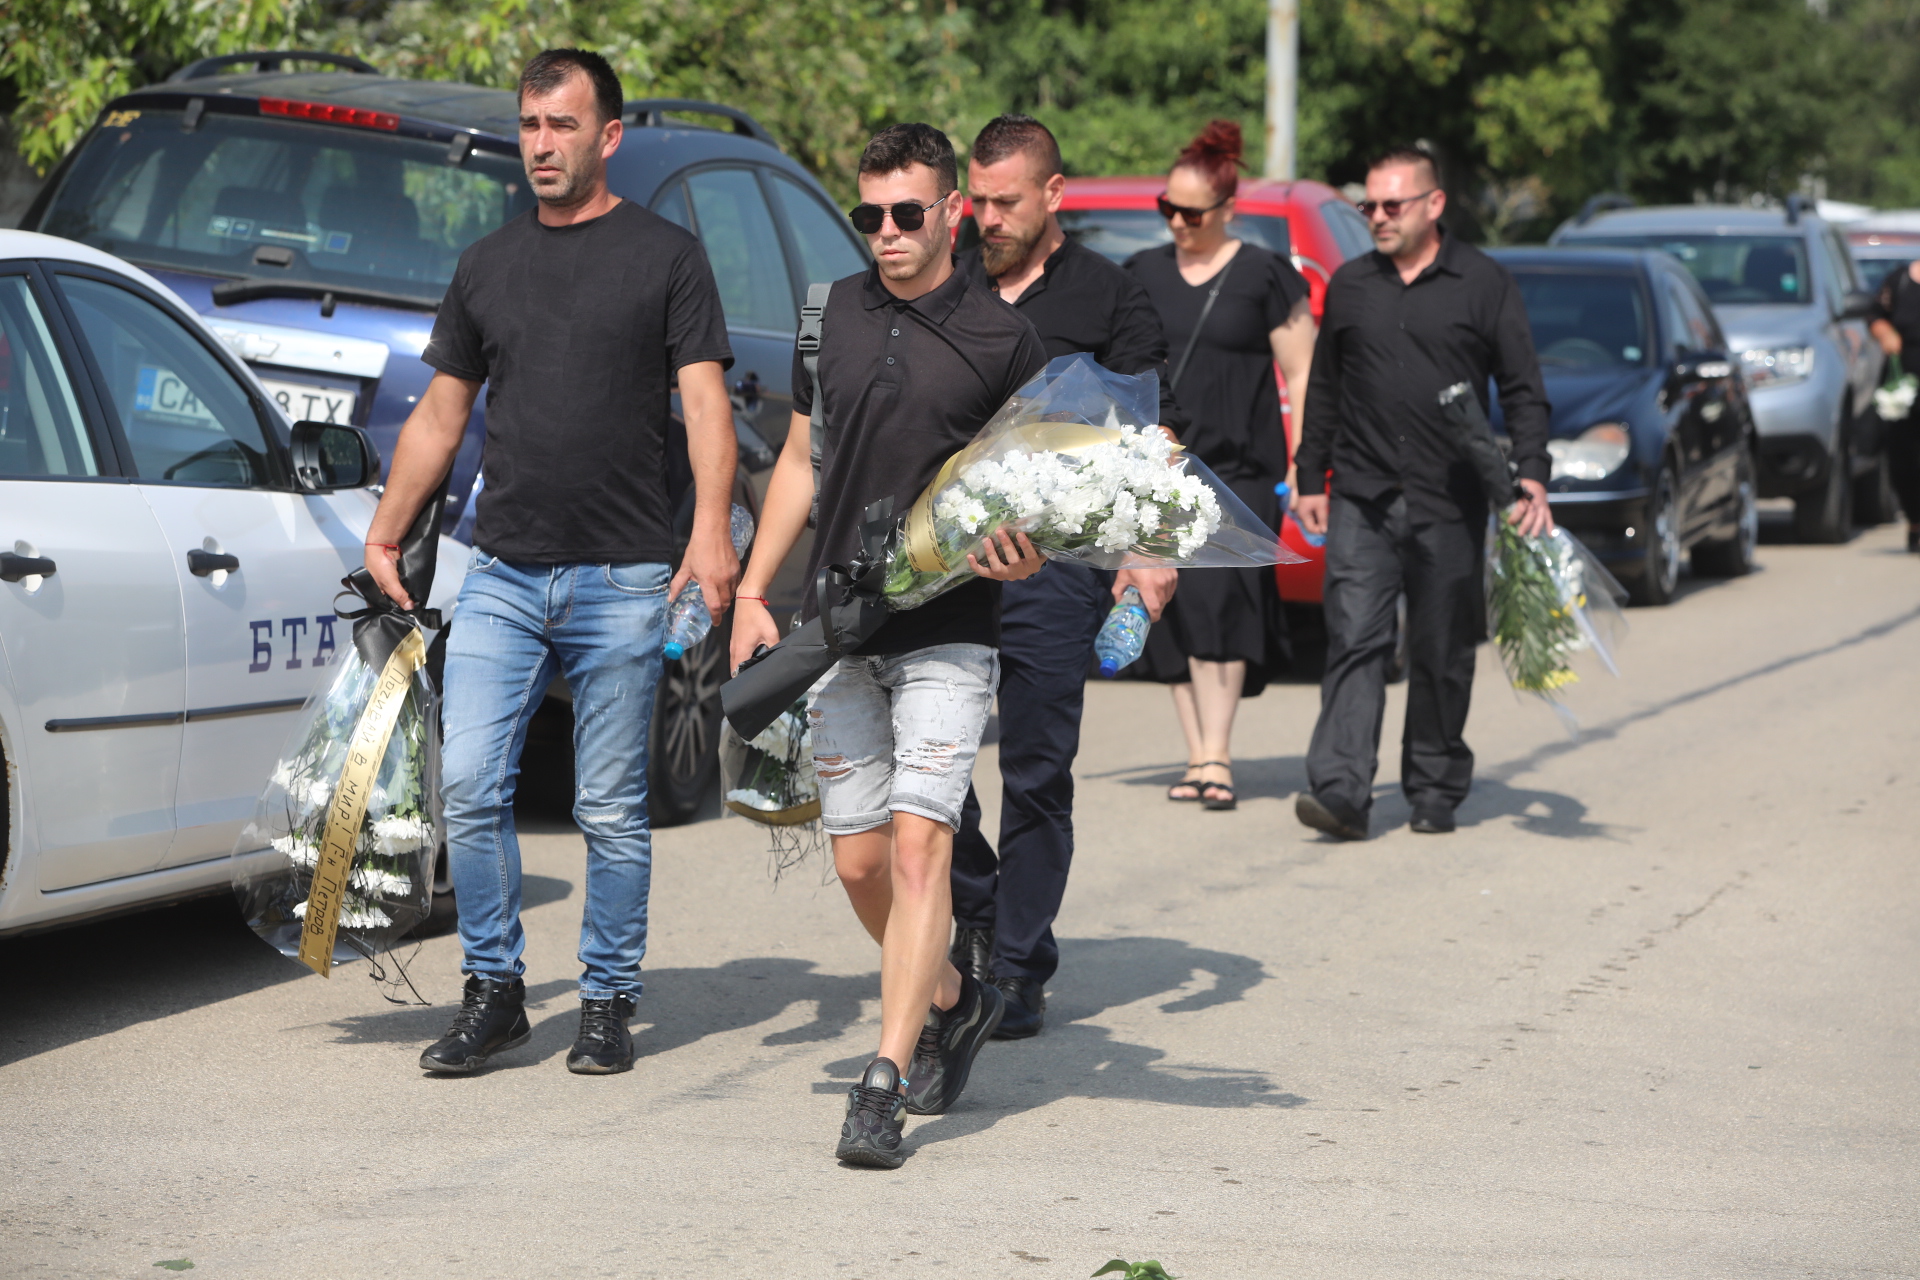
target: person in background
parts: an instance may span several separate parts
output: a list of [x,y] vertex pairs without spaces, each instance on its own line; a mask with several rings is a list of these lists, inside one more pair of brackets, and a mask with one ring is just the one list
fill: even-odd
[[1399,598],[1405,593],[1409,673],[1401,777],[1416,833],[1449,833],[1472,781],[1473,755],[1464,740],[1477,646],[1485,627],[1482,573],[1487,498],[1440,416],[1437,396],[1449,386],[1466,381],[1485,402],[1489,380],[1497,382],[1524,498],[1510,516],[1527,536],[1553,528],[1547,497],[1549,408],[1519,289],[1505,269],[1439,226],[1446,201],[1433,157],[1419,148],[1395,148],[1371,163],[1359,211],[1369,220],[1376,250],[1343,263],[1329,282],[1298,459],[1296,517],[1309,532],[1326,533],[1324,603],[1329,645],[1320,712],[1307,757],[1309,787],[1295,802],[1300,822],[1340,839],[1366,838]]
[[[966,559],[977,577],[910,611],[895,613],[815,688],[809,713],[823,827],[831,838],[836,871],[860,922],[882,950],[879,1051],[850,1092],[836,1156],[849,1164],[892,1169],[903,1163],[903,1113],[939,1114],[959,1096],[976,1055],[1000,1022],[1005,1003],[999,989],[950,964],[952,848],[998,679],[999,604],[1002,584],[1030,577],[1046,564],[1025,536],[1000,531]],[[955,151],[940,130],[918,123],[890,125],[872,138],[858,162],[860,203],[849,216],[872,250],[873,267],[833,283],[824,311],[817,373],[824,417],[817,527],[806,581],[813,583],[821,567],[854,558],[864,509],[885,497],[903,514],[940,470],[1046,362],[1032,325],[955,268],[950,239],[960,217]],[[752,559],[743,580],[731,651],[734,667],[782,637],[763,597],[806,524],[815,493],[810,440],[813,384],[796,349],[791,429],[770,482]]]
[[[529,723],[547,684],[563,673],[573,693],[577,779],[573,812],[587,843],[579,1036],[565,1063],[576,1074],[615,1074],[633,1066],[629,1021],[640,997],[651,864],[646,747],[670,599],[691,579],[716,615],[727,610],[739,569],[729,532],[736,443],[723,371],[732,360],[716,282],[693,235],[607,190],[605,165],[622,141],[620,81],[601,55],[559,48],[530,59],[519,82],[521,152],[537,205],[464,251],[421,359],[438,371],[403,429],[366,545],[365,564],[386,595],[410,607],[396,568],[397,544],[431,494],[445,482],[477,396],[487,386],[485,474],[471,558],[447,641],[442,791],[466,982],[463,1004],[447,1034],[420,1056],[422,1070],[464,1074],[532,1036],[525,1006],[520,860],[513,815],[514,788]],[[670,395],[677,377],[696,492],[692,535],[677,575],[665,471]]]
[[[1178,579],[1173,569],[1153,569],[1104,574],[1072,562],[1055,562],[1046,573],[1002,587],[999,763],[1003,783],[999,856],[980,829],[980,805],[971,787],[954,848],[954,965],[1001,989],[1008,1007],[995,1037],[1009,1039],[1035,1035],[1044,1025],[1044,987],[1058,969],[1059,952],[1051,929],[1061,905],[1073,851],[1073,762],[1078,750],[1086,678],[1095,637],[1109,610],[1129,585],[1138,588],[1151,618],[1158,618]],[[1050,359],[1081,351],[1117,374],[1157,371],[1161,380],[1161,424],[1178,430],[1181,419],[1166,390],[1166,345],[1157,314],[1137,282],[1118,266],[1067,237],[1056,215],[1066,188],[1058,142],[1043,124],[1025,115],[1003,115],[990,122],[975,139],[968,168],[968,186],[982,245],[960,256],[958,269],[1014,307],[1034,325]]]
[[[1125,266],[1141,282],[1159,314],[1170,346],[1172,390],[1190,421],[1181,442],[1224,481],[1270,529],[1279,527],[1276,484],[1289,476],[1290,446],[1273,369],[1278,362],[1296,416],[1307,393],[1315,339],[1307,282],[1285,257],[1230,236],[1242,151],[1241,132],[1233,122],[1215,120],[1177,156],[1158,206],[1174,242],[1134,255]],[[1271,663],[1284,660],[1284,621],[1271,568],[1180,570],[1178,592],[1149,636],[1141,667],[1153,678],[1170,684],[1187,746],[1187,773],[1167,794],[1172,801],[1202,801],[1210,809],[1234,809],[1231,738],[1238,699],[1261,692]]]
[[[1871,332],[1889,357],[1903,357],[1903,353],[1913,352],[1916,363],[1920,363],[1920,259],[1888,273],[1877,292],[1870,318]],[[1887,445],[1890,477],[1907,521],[1907,552],[1920,554],[1920,406],[1915,406],[1902,421],[1888,423]],[[1920,372],[1920,368],[1905,368],[1906,373]]]

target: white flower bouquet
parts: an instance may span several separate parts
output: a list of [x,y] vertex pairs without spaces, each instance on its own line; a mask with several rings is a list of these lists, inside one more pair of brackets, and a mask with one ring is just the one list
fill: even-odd
[[1873,396],[1877,415],[1883,422],[1897,422],[1906,420],[1912,411],[1917,396],[1920,392],[1920,380],[1913,374],[1903,372],[1900,356],[1896,354],[1888,358],[1885,385],[1874,391]]
[[812,759],[807,699],[798,700],[751,740],[742,740],[730,726],[723,728],[720,757],[724,804],[730,811],[767,826],[793,826],[817,820],[820,810],[818,783]]
[[1110,569],[1137,567],[1244,567],[1301,562],[1226,486],[1157,427],[1158,377],[1114,375],[1082,353],[1058,358],[995,415],[970,444],[947,463],[908,514],[888,560],[882,593],[888,608],[898,611],[917,607],[971,575],[965,560],[995,530],[1022,531],[1045,556]]

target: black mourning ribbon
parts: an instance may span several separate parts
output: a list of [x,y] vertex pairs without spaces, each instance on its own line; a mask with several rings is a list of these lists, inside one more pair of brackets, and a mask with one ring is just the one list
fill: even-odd
[[[353,621],[353,641],[361,659],[376,671],[382,670],[393,652],[411,629],[438,630],[442,624],[441,611],[425,607],[435,576],[438,537],[446,500],[444,489],[427,502],[400,544],[398,566],[400,578],[417,607],[406,611],[382,591],[364,565],[340,580],[344,589],[335,598],[335,616]],[[357,596],[366,606],[358,609],[341,609],[338,600],[347,595]]]
[[1497,511],[1503,511],[1523,495],[1516,482],[1511,466],[1498,444],[1487,416],[1469,383],[1459,382],[1439,392],[1438,401],[1442,418],[1453,432],[1455,444],[1464,459],[1471,464],[1489,501]]
[[861,549],[849,564],[824,566],[815,578],[818,615],[771,647],[762,646],[720,690],[726,720],[742,739],[752,740],[792,705],[845,654],[856,650],[882,626],[890,613],[881,595],[896,529],[890,496],[865,508],[859,530]]

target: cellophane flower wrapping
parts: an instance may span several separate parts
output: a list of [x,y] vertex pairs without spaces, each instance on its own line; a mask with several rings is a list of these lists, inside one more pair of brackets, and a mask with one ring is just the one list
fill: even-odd
[[1917,397],[1920,393],[1920,380],[1913,374],[1903,372],[1900,355],[1889,356],[1885,384],[1873,393],[1876,415],[1886,422],[1905,421],[1911,413]]
[[[329,688],[309,701],[235,850],[233,885],[248,924],[264,940],[290,958],[298,955],[305,912],[331,801],[345,765],[348,743],[381,675],[349,647]],[[443,837],[437,785],[439,746],[437,697],[426,671],[414,672],[379,767],[358,836],[336,936],[334,963],[383,952],[430,914],[435,859]]]
[[1485,585],[1489,632],[1497,646],[1510,683],[1516,690],[1536,694],[1550,703],[1571,731],[1577,726],[1563,701],[1567,689],[1580,680],[1575,659],[1589,653],[1611,674],[1619,676],[1615,655],[1627,628],[1623,608],[1627,593],[1593,554],[1563,527],[1541,536],[1523,536],[1504,514],[1493,515],[1487,546]]
[[820,810],[818,783],[813,761],[807,699],[800,699],[751,740],[743,740],[730,726],[723,728],[720,757],[724,801],[728,810],[765,825],[786,826],[817,820]]
[[891,610],[914,609],[973,575],[965,562],[988,534],[1000,529],[1023,532],[1045,556],[1105,569],[1144,567],[1248,567],[1301,562],[1202,462],[1181,450],[1155,425],[1159,403],[1157,375],[1114,375],[1083,353],[1057,358],[1001,408],[968,446],[950,460],[909,513],[889,555],[883,595]]

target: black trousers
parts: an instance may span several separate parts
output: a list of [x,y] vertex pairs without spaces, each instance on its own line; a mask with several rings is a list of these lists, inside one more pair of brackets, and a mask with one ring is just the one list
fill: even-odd
[[1311,791],[1364,815],[1370,811],[1386,697],[1386,679],[1395,644],[1397,603],[1403,590],[1407,596],[1408,696],[1402,751],[1402,789],[1411,806],[1453,809],[1469,794],[1474,758],[1462,735],[1468,714],[1477,645],[1486,632],[1483,581],[1484,528],[1457,522],[1412,525],[1402,496],[1378,504],[1334,494],[1331,500],[1323,603],[1329,644],[1320,715],[1309,746],[1307,770]]
[[1073,850],[1073,762],[1078,750],[1084,694],[1093,641],[1113,602],[1105,576],[1075,564],[1055,562],[1028,580],[1003,585],[999,695],[1000,738],[999,755],[1003,792],[999,855],[980,830],[981,806],[970,787],[954,844],[951,881],[955,922],[961,927],[996,929],[995,977],[1022,977],[1045,983],[1058,968],[1058,949],[1051,930],[1064,894]]
[[1887,424],[1887,450],[1891,483],[1896,493],[1903,513],[1911,524],[1920,524],[1920,410],[1916,410],[1905,420]]

